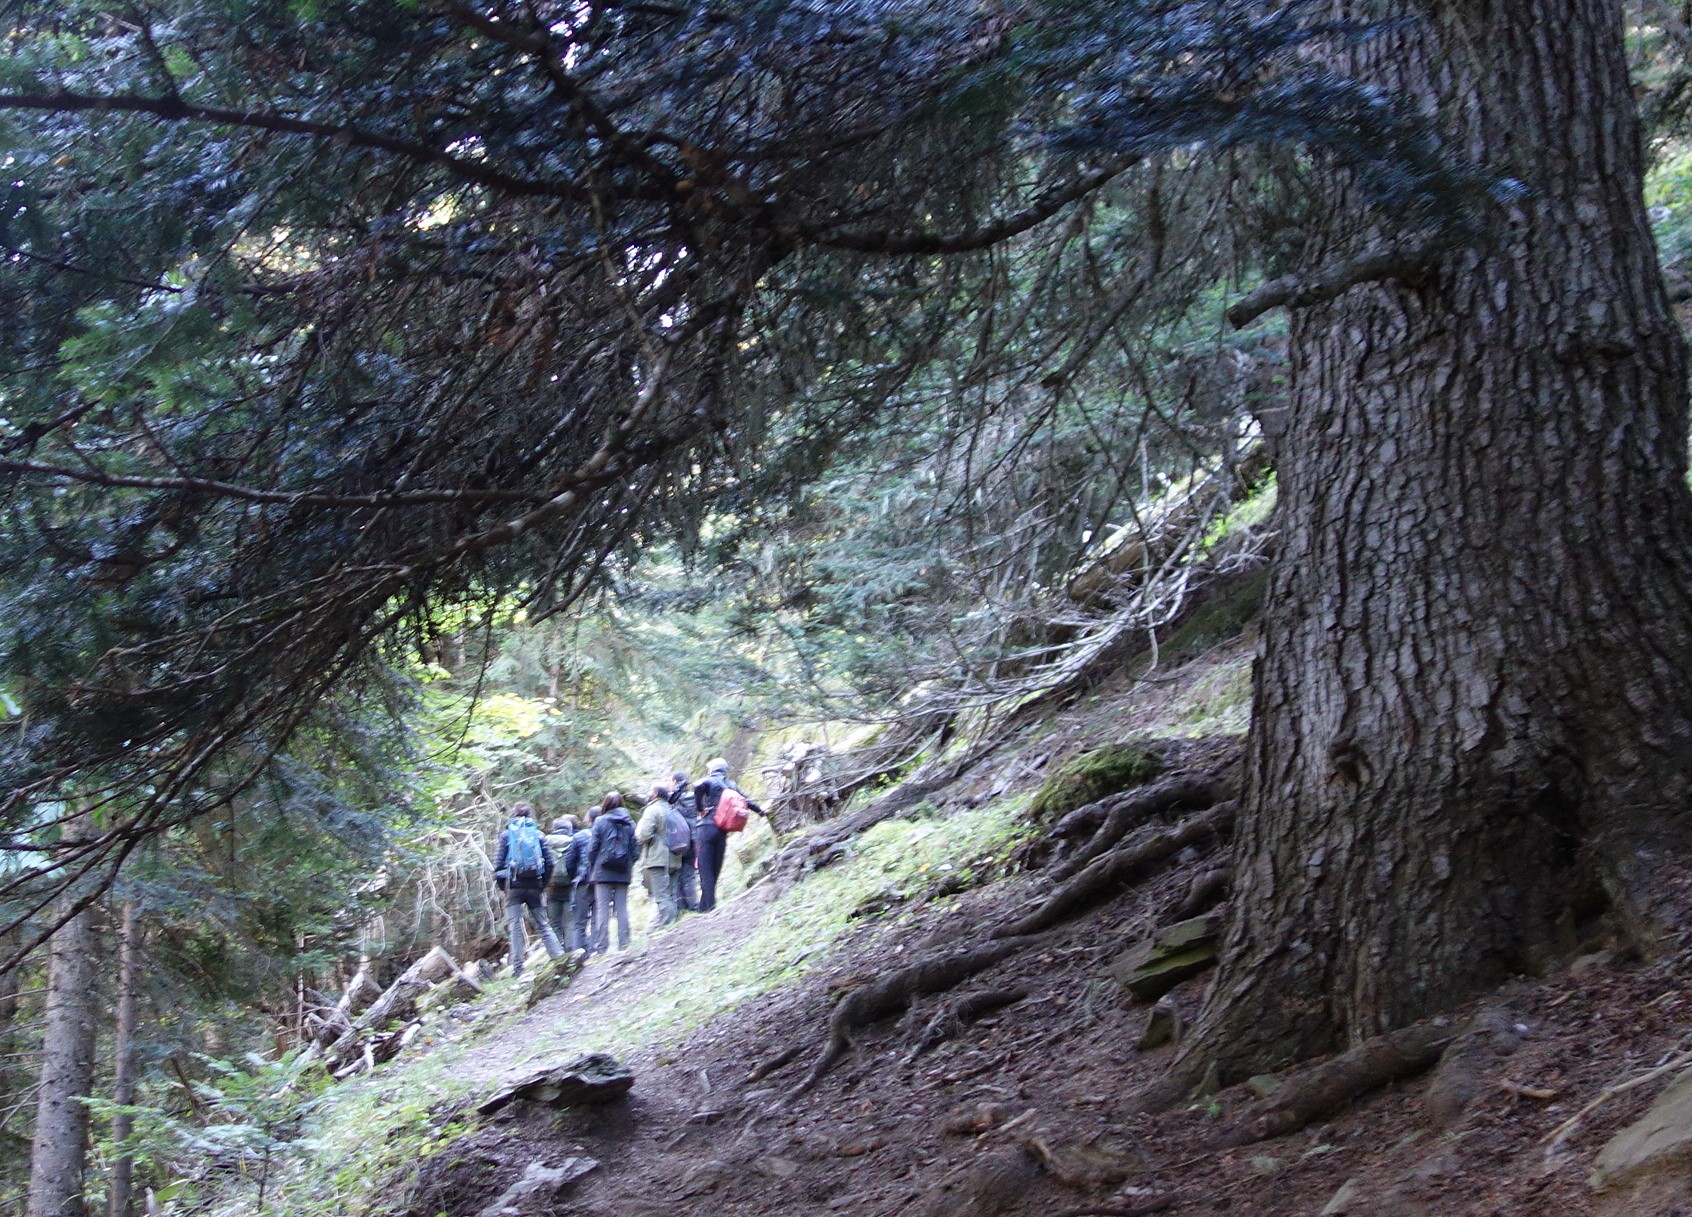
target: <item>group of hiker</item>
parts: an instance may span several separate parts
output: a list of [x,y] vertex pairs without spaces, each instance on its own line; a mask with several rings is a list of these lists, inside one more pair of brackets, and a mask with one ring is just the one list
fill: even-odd
[[670,925],[686,911],[709,912],[716,906],[716,891],[729,836],[745,827],[748,812],[764,812],[730,780],[728,761],[717,757],[708,764],[706,778],[691,784],[685,771],[649,785],[636,820],[619,791],[611,791],[582,817],[565,814],[554,819],[549,833],[542,833],[529,802],[515,802],[494,861],[494,878],[505,893],[513,975],[521,975],[526,946],[525,910],[552,959],[579,949],[595,955],[609,950],[611,922],[615,918],[619,951],[629,946],[628,890],[637,871],[655,908],[653,928]]

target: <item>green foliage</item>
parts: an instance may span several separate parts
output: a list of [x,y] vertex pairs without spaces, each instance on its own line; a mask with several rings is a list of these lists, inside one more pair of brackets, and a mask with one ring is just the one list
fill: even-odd
[[1042,785],[1029,806],[1029,814],[1036,823],[1044,824],[1082,805],[1151,780],[1163,769],[1163,762],[1160,753],[1144,744],[1122,743],[1090,749],[1070,759]]
[[301,1127],[321,1103],[327,1082],[318,1066],[293,1051],[273,1061],[252,1053],[238,1062],[199,1058],[210,1079],[193,1083],[189,1110],[141,1105],[121,1106],[97,1097],[85,1101],[95,1116],[105,1121],[120,1113],[131,1116],[133,1132],[121,1142],[101,1141],[95,1149],[102,1158],[131,1154],[140,1177],[156,1180],[155,1198],[175,1211],[195,1211],[220,1190],[239,1180],[255,1189],[261,1204],[275,1174],[306,1148],[298,1139]]
[[1692,151],[1678,141],[1652,167],[1645,180],[1645,201],[1649,210],[1661,260],[1666,268],[1682,268],[1692,250]]

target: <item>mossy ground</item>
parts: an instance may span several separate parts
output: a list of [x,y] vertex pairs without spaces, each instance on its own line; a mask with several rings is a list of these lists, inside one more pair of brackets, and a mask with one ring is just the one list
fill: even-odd
[[1045,823],[1077,807],[1149,780],[1162,770],[1162,762],[1156,750],[1139,743],[1119,743],[1090,749],[1070,759],[1046,783],[1035,796],[1029,807],[1029,814],[1036,823]]

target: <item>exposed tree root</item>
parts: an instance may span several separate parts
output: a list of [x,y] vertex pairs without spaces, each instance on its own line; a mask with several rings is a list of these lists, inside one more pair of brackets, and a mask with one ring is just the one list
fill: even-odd
[[1112,1206],[1093,1206],[1063,1210],[1052,1217],[1144,1217],[1165,1211],[1190,1198],[1184,1193],[1176,1192],[1127,1204]]
[[959,1033],[976,1020],[999,1009],[1023,1000],[1027,995],[1027,989],[1016,988],[975,991],[944,1002],[934,1014],[916,1039],[906,1061],[913,1060],[920,1055]]
[[1305,1069],[1286,1079],[1277,1093],[1246,1111],[1216,1138],[1220,1147],[1236,1147],[1298,1130],[1386,1084],[1431,1066],[1463,1029],[1423,1023],[1375,1037],[1338,1056]]
[[1443,1130],[1457,1126],[1481,1097],[1497,1087],[1502,1066],[1521,1046],[1522,1038],[1515,1028],[1517,1018],[1512,1012],[1501,1007],[1492,1007],[1482,1011],[1443,1053],[1437,1070],[1424,1092],[1423,1106],[1434,1126]]
[[1203,872],[1194,879],[1181,903],[1171,910],[1165,920],[1171,922],[1186,920],[1206,912],[1224,900],[1230,891],[1232,880],[1232,865],[1223,865]]
[[1051,894],[1040,906],[1021,918],[993,932],[994,938],[1016,938],[1043,932],[1116,893],[1121,886],[1187,846],[1226,835],[1233,827],[1235,805],[1230,801],[1212,807],[1169,828],[1145,831],[1100,857]]
[[760,1081],[790,1064],[803,1054],[803,1045],[795,1044],[761,1062],[751,1071],[746,1080],[746,1084],[750,1085]]
[[916,997],[945,991],[1022,950],[1044,940],[1042,936],[1004,937],[978,946],[931,957],[897,971],[852,991],[837,1005],[830,1018],[825,1049],[802,1081],[788,1092],[783,1102],[792,1102],[810,1090],[832,1068],[851,1046],[849,1032],[907,1008]]
[[1112,849],[1131,832],[1148,821],[1176,813],[1210,807],[1228,795],[1227,783],[1215,772],[1180,774],[1107,800],[1112,804],[1092,837],[1054,870],[1054,882],[1063,882],[1079,874],[1095,860]]

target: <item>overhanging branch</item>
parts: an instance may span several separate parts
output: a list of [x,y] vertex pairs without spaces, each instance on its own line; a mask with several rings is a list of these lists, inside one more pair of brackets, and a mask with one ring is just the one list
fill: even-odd
[[1328,266],[1312,272],[1285,275],[1263,284],[1230,307],[1225,315],[1235,329],[1243,328],[1271,309],[1283,306],[1291,308],[1305,307],[1335,299],[1353,287],[1366,283],[1394,280],[1414,281],[1426,273],[1443,244],[1432,239],[1410,244],[1397,244],[1377,249],[1352,260]]
[[53,113],[116,112],[143,114],[167,121],[189,121],[309,136],[387,152],[419,162],[437,165],[463,179],[519,195],[584,200],[588,193],[575,182],[524,178],[502,172],[486,164],[456,156],[428,144],[375,132],[346,124],[322,122],[267,112],[240,111],[188,103],[177,97],[151,97],[126,94],[87,95],[68,92],[43,93],[0,93],[0,110],[35,110]]
[[1068,183],[1048,190],[1022,210],[983,227],[950,233],[915,231],[843,232],[802,224],[796,226],[796,235],[808,244],[845,251],[892,255],[941,255],[978,251],[1027,232],[1125,172],[1136,161],[1122,158]]

